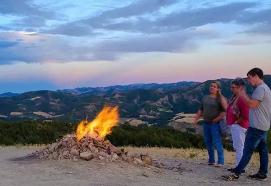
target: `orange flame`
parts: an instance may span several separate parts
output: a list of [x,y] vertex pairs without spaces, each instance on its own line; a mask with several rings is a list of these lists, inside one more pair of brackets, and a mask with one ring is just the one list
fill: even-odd
[[113,107],[105,106],[95,119],[93,121],[89,122],[85,120],[86,121],[81,121],[78,126],[76,132],[76,136],[78,141],[85,136],[87,136],[98,139],[103,139],[109,134],[112,132],[112,128],[115,126],[117,126],[119,119],[118,107]]

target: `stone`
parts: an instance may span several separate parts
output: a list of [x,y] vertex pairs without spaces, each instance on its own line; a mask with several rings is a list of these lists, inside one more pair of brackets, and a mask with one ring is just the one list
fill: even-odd
[[150,177],[149,176],[145,171],[144,173],[143,171],[142,176],[146,177]]
[[50,145],[49,150],[50,152],[54,152],[52,151],[56,150],[57,146],[57,143],[54,143]]
[[80,158],[84,160],[88,161],[94,158],[94,156],[91,152],[88,151],[80,153]]
[[142,160],[138,158],[134,158],[133,163],[137,165],[142,165],[143,163],[143,161]]
[[98,158],[100,160],[104,160],[105,158],[103,156],[99,155]]
[[65,159],[69,159],[69,153],[70,155],[69,151],[64,151],[62,154],[63,158]]
[[148,165],[152,165],[152,158],[150,156],[146,155],[141,155],[141,160],[142,160],[144,164]]
[[112,161],[115,161],[119,159],[118,155],[115,153],[112,155]]
[[79,154],[79,149],[73,147],[70,152],[71,154],[75,156],[79,156],[80,152]]
[[51,158],[56,160],[57,158],[58,160],[58,153],[57,152],[53,152],[52,157]]
[[137,154],[128,155],[128,152],[123,149],[125,148],[118,148],[113,145],[108,139],[104,141],[100,139],[88,137],[84,137],[78,142],[74,134],[71,135],[67,135],[39,151],[35,152],[35,156],[39,159],[55,160],[59,160],[68,159],[72,161],[78,161],[79,159],[88,161],[94,159],[96,159],[105,162],[123,161],[131,164],[144,166],[151,165],[157,162],[147,155]]

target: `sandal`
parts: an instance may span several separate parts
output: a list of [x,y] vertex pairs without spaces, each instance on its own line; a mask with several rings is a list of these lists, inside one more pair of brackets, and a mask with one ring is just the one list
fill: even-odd
[[220,168],[224,166],[223,164],[215,164],[214,166],[218,168]]
[[223,175],[222,178],[227,181],[235,181],[239,179],[239,176],[235,174],[231,174],[233,175]]

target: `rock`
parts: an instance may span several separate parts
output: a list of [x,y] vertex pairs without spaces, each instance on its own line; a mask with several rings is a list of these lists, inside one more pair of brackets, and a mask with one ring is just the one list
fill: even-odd
[[65,159],[69,159],[69,151],[64,151],[62,154],[63,158]]
[[61,144],[62,147],[67,147],[68,146],[68,142],[66,141],[62,141]]
[[50,158],[57,160],[58,158],[58,153],[57,152],[53,152],[52,157]]
[[102,143],[107,146],[112,145],[110,141],[108,140],[106,140]]
[[155,164],[157,162],[147,155],[143,155],[135,154],[131,155],[126,151],[122,148],[118,148],[113,145],[108,139],[104,141],[96,138],[88,137],[84,137],[78,142],[74,134],[72,135],[67,135],[63,138],[50,145],[39,151],[35,152],[35,156],[40,159],[55,160],[60,160],[67,159],[77,161],[80,159],[88,161],[92,159],[102,160],[103,162],[124,161],[136,165],[140,165],[142,166]]
[[84,141],[81,145],[83,149],[87,149],[88,147],[88,142],[86,141]]
[[142,160],[138,158],[134,158],[133,163],[137,165],[142,165],[143,164]]
[[98,155],[105,157],[103,158],[110,157],[110,154],[109,156],[106,152],[102,152],[102,151],[97,154]]
[[137,153],[135,153],[131,155],[131,157],[136,158],[140,158],[140,155]]
[[127,161],[128,163],[132,163],[134,160],[134,158],[130,156],[128,158],[127,156]]
[[146,155],[141,155],[141,160],[142,160],[144,164],[148,165],[152,165],[152,158],[150,156]]
[[121,156],[122,160],[128,162],[133,162],[128,160],[130,159],[126,156]]
[[145,171],[144,173],[143,171],[142,176],[146,177],[150,177],[149,176]]
[[71,154],[75,156],[79,156],[79,154],[80,154],[78,149],[74,148],[72,148],[70,152]]
[[94,156],[91,152],[88,151],[80,153],[80,158],[84,160],[88,161],[94,158]]
[[78,161],[78,157],[73,157],[72,160],[74,161]]
[[119,149],[116,147],[112,145],[109,146],[111,153],[115,153],[120,156],[122,153],[123,153],[121,149]]
[[49,150],[50,152],[54,152],[54,151],[57,147],[57,143],[54,143],[50,145]]
[[115,152],[112,156],[112,161],[117,161],[115,160],[119,159],[119,157]]
[[103,156],[99,155],[98,158],[100,160],[104,160],[105,158]]

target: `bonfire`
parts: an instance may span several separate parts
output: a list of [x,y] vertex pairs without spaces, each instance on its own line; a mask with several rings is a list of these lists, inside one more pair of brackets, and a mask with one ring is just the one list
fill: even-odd
[[75,134],[69,134],[58,140],[54,143],[49,145],[43,149],[34,153],[35,156],[40,159],[59,160],[65,159],[74,160],[84,160],[88,161],[93,159],[102,160],[107,162],[118,161],[125,161],[131,163],[142,165],[148,165],[152,164],[152,158],[145,154],[136,155],[138,154],[128,155],[128,152],[123,149],[124,148],[120,149],[114,146],[110,141],[105,139],[107,135],[111,134],[112,128],[117,126],[119,122],[119,116],[118,107],[105,106],[102,110],[97,116],[94,120],[89,122],[86,120],[81,121],[77,127]]

